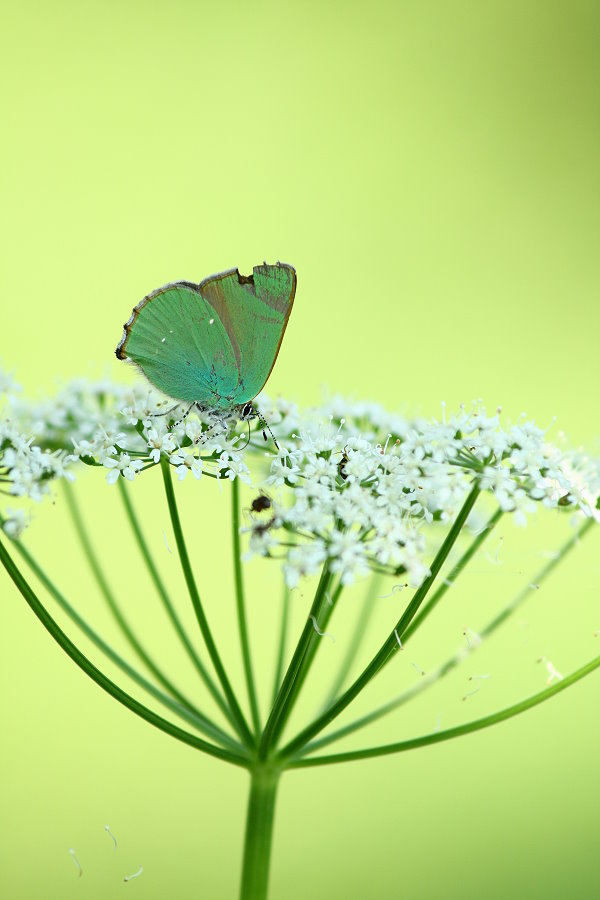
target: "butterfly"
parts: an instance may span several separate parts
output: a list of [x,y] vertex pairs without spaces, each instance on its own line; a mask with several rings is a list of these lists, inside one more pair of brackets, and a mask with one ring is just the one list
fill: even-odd
[[245,276],[235,269],[208,277],[198,284],[183,281],[168,284],[147,295],[133,310],[115,352],[119,359],[132,361],[152,384],[163,393],[182,403],[221,419],[233,415],[243,419],[259,416],[252,403],[267,381],[277,357],[293,304],[296,288],[296,272],[292,266],[279,262],[274,265],[263,264],[254,267],[251,275]]

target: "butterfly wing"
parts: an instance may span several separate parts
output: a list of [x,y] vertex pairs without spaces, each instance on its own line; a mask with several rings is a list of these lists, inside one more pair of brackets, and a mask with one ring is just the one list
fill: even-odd
[[234,392],[234,403],[241,404],[253,399],[262,389],[268,378],[277,357],[292,307],[296,288],[296,274],[293,267],[282,263],[271,265],[265,264],[255,267],[251,276],[245,277],[235,270],[212,276],[199,285],[200,294],[211,306],[227,332],[239,371],[239,382]]
[[147,296],[134,309],[116,351],[117,358],[132,360],[154,386],[164,393],[178,400],[191,403],[198,401],[209,408],[227,408],[232,405],[232,397],[239,388],[239,368],[230,338],[221,320],[213,308],[202,296],[198,285],[182,282],[164,286]]

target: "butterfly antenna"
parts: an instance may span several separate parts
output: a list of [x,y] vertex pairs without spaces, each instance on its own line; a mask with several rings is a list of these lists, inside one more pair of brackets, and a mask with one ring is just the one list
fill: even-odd
[[264,440],[267,441],[265,430],[269,433],[277,450],[281,449],[280,448],[275,438],[273,433],[268,424],[262,415],[259,411],[255,409],[256,415],[262,427]]
[[168,415],[177,409],[181,404],[176,404],[169,409],[162,412],[149,413],[147,417],[160,417]]

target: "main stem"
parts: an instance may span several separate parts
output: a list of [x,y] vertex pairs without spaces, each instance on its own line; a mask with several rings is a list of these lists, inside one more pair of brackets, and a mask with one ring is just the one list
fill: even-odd
[[272,767],[259,765],[250,770],[251,779],[247,813],[240,900],[266,900],[267,893],[276,797],[280,772]]

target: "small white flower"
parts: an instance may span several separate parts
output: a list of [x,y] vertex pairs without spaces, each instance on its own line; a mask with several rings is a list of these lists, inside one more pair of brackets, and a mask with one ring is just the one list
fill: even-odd
[[120,474],[122,474],[128,481],[133,481],[137,472],[142,468],[143,464],[141,460],[137,459],[132,459],[127,453],[123,453],[118,457],[106,457],[103,462],[104,466],[109,469],[106,479],[109,484],[115,484]]
[[134,396],[128,405],[121,408],[120,412],[129,425],[135,426],[138,422],[142,422],[149,429],[155,421],[169,414],[169,418],[176,420],[180,419],[186,412],[186,408],[182,405],[174,405],[172,401],[158,396],[151,391],[142,396]]
[[102,463],[106,456],[111,456],[117,454],[117,446],[126,440],[126,436],[124,432],[112,430],[108,430],[103,427],[95,429],[91,440],[80,439],[78,440],[72,439],[74,451],[77,456],[97,457]]
[[253,484],[249,475],[249,470],[241,455],[237,453],[233,454],[223,452],[219,458],[217,465],[220,472],[224,472],[227,478],[232,481],[237,478],[250,485]]
[[339,572],[342,584],[346,585],[352,583],[357,575],[361,576],[368,574],[368,567],[365,550],[365,545],[357,531],[351,531],[341,532],[335,531],[328,548],[328,554],[331,560],[330,567],[332,572]]
[[[347,460],[343,464],[343,476],[347,482],[351,483],[357,481],[361,481],[373,474],[379,464],[385,464],[385,460],[380,454],[372,455],[371,447],[360,450],[356,448],[346,447],[345,452],[347,456]],[[399,460],[395,457],[392,466],[399,464]],[[391,462],[390,458],[387,458],[387,463]]]
[[202,422],[195,416],[189,416],[185,419],[184,426],[184,430],[185,434],[193,444],[199,443],[202,437]]
[[243,558],[246,560],[250,559],[253,555],[266,556],[269,554],[270,550],[278,547],[278,541],[268,528],[252,529],[251,532],[248,547],[248,551]]
[[513,513],[514,522],[517,527],[525,527],[527,524],[527,514],[536,512],[538,507],[536,503],[523,488],[517,488],[512,497],[512,507],[510,511]]
[[294,462],[292,454],[285,450],[280,452],[271,464],[271,472],[265,481],[265,485],[282,486],[287,482],[291,484],[296,484],[301,470],[299,466]]
[[518,485],[509,469],[502,466],[485,466],[480,482],[480,485],[483,490],[491,490],[495,495],[502,509],[508,511],[514,508],[513,495]]
[[301,577],[312,575],[319,571],[325,560],[327,555],[326,547],[322,541],[316,540],[311,543],[297,545],[290,550],[287,561],[284,566],[285,579],[288,588],[292,589],[298,586]]
[[337,465],[331,457],[327,458],[310,454],[304,467],[303,474],[305,478],[311,481],[316,481],[322,484],[331,484],[337,473]]
[[11,509],[10,507],[6,509],[6,517],[3,526],[3,530],[8,537],[14,540],[18,539],[21,535],[26,527],[27,523],[27,515],[23,509]]
[[202,475],[202,461],[194,456],[181,453],[171,456],[171,463],[176,469],[177,476],[179,481],[184,481],[189,471],[199,481]]
[[7,394],[15,394],[21,391],[21,386],[16,383],[11,373],[4,371],[0,368],[0,394],[4,393]]
[[169,455],[174,451],[176,446],[173,434],[165,428],[161,431],[155,427],[147,430],[147,444],[150,449],[149,457],[156,463],[160,462],[161,453]]

